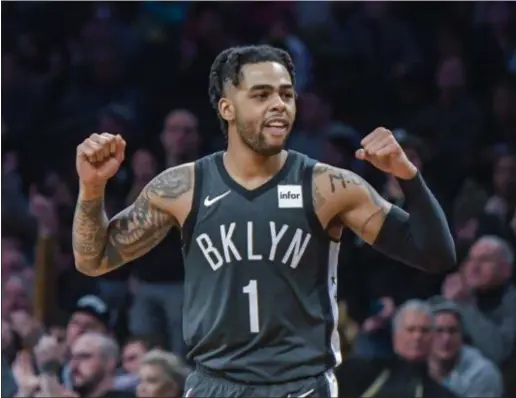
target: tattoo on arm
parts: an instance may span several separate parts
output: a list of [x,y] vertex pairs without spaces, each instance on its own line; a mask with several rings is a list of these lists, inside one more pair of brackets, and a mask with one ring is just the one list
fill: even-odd
[[105,242],[107,235],[108,220],[104,208],[103,198],[89,200],[78,200],[74,216],[72,240],[74,253],[76,258],[76,262],[80,263],[83,268],[94,268],[94,264],[98,262],[102,253],[103,247],[102,242]]
[[176,199],[191,189],[193,184],[193,175],[191,167],[185,166],[167,170],[160,174],[145,187],[133,204],[118,214],[108,223],[104,209],[102,198],[90,201],[79,201],[77,207],[74,220],[73,237],[73,242],[76,264],[81,271],[93,275],[103,274],[145,254],[160,242],[177,222],[173,216],[153,205],[153,200],[167,201]]
[[368,193],[372,200],[376,205],[381,206],[382,200],[381,196],[377,192],[368,182],[358,175],[346,170],[342,170],[330,169],[328,174],[332,193],[334,193],[340,188],[346,189],[348,185],[362,186],[367,189]]
[[[368,223],[374,218],[380,216],[385,217],[388,211],[388,209],[384,207],[385,202],[379,194],[368,182],[358,175],[348,170],[343,170],[324,165],[317,165],[314,169],[314,181],[316,176],[324,174],[328,178],[331,194],[336,194],[340,190],[349,188],[352,186],[361,186],[366,189],[371,200],[378,208],[378,209],[368,216],[361,227],[359,232],[363,233],[366,228]],[[313,189],[314,207],[317,209],[323,206],[327,199],[321,194],[317,184],[313,183]]]

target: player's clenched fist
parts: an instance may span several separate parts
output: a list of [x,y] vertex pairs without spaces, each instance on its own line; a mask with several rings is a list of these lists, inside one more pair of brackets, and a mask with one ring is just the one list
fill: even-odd
[[108,179],[115,175],[124,159],[124,156],[126,144],[120,135],[116,135],[104,133],[102,134],[93,134],[81,143],[77,148],[76,165],[79,178],[82,184],[87,185],[101,185],[106,183]]
[[390,130],[381,127],[375,129],[372,133],[368,134],[361,142],[362,148],[356,151],[356,158],[368,161],[375,167],[396,177],[404,179],[411,179],[416,175],[417,169],[414,165],[408,158]]

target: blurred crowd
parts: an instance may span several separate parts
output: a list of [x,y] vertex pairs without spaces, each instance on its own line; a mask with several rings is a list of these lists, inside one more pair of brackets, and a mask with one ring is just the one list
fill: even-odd
[[343,234],[339,271],[340,326],[344,361],[338,372],[342,396],[422,396],[496,397],[516,395],[516,295],[514,267],[516,236],[516,6],[508,2],[471,2],[412,3],[398,2],[243,2],[199,3],[179,2],[3,2],[2,9],[2,241],[1,251],[2,315],[2,396],[178,397],[192,365],[188,362],[181,329],[183,269],[179,231],[175,230],[149,254],[102,278],[89,278],[75,271],[71,243],[71,228],[78,183],[74,166],[75,146],[91,132],[120,133],[128,143],[126,162],[107,188],[106,209],[111,216],[133,201],[145,184],[162,170],[224,148],[225,144],[207,94],[209,66],[218,52],[234,44],[267,43],[289,51],[297,68],[298,118],[287,146],[336,166],[354,170],[373,184],[390,201],[404,207],[404,197],[396,181],[356,161],[353,155],[360,138],[379,125],[391,128],[413,162],[419,167],[444,208],[456,242],[459,266],[451,275],[428,275],[382,256],[351,234]]

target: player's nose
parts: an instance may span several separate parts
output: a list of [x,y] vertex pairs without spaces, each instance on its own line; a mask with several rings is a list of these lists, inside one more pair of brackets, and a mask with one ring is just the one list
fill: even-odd
[[286,105],[280,95],[274,95],[272,99],[270,109],[271,113],[277,113],[282,112],[286,109]]

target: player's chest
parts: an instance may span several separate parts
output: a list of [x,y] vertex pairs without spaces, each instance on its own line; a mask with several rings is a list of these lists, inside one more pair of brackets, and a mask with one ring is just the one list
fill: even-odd
[[292,268],[296,268],[306,253],[310,251],[310,247],[313,240],[312,232],[307,219],[302,186],[293,184],[280,184],[251,199],[243,193],[228,188],[222,190],[218,188],[204,193],[198,213],[196,226],[192,242],[199,255],[205,258],[213,269],[219,269],[222,265],[244,262],[262,262],[287,264]]
[[302,214],[294,215],[269,214],[265,211],[260,213],[243,212],[238,209],[234,209],[233,214],[214,214],[210,217],[199,220],[194,233],[193,248],[215,270],[226,264],[235,264],[243,262],[270,263],[282,263],[294,269],[298,266],[306,254],[310,252],[313,240],[312,232]]

